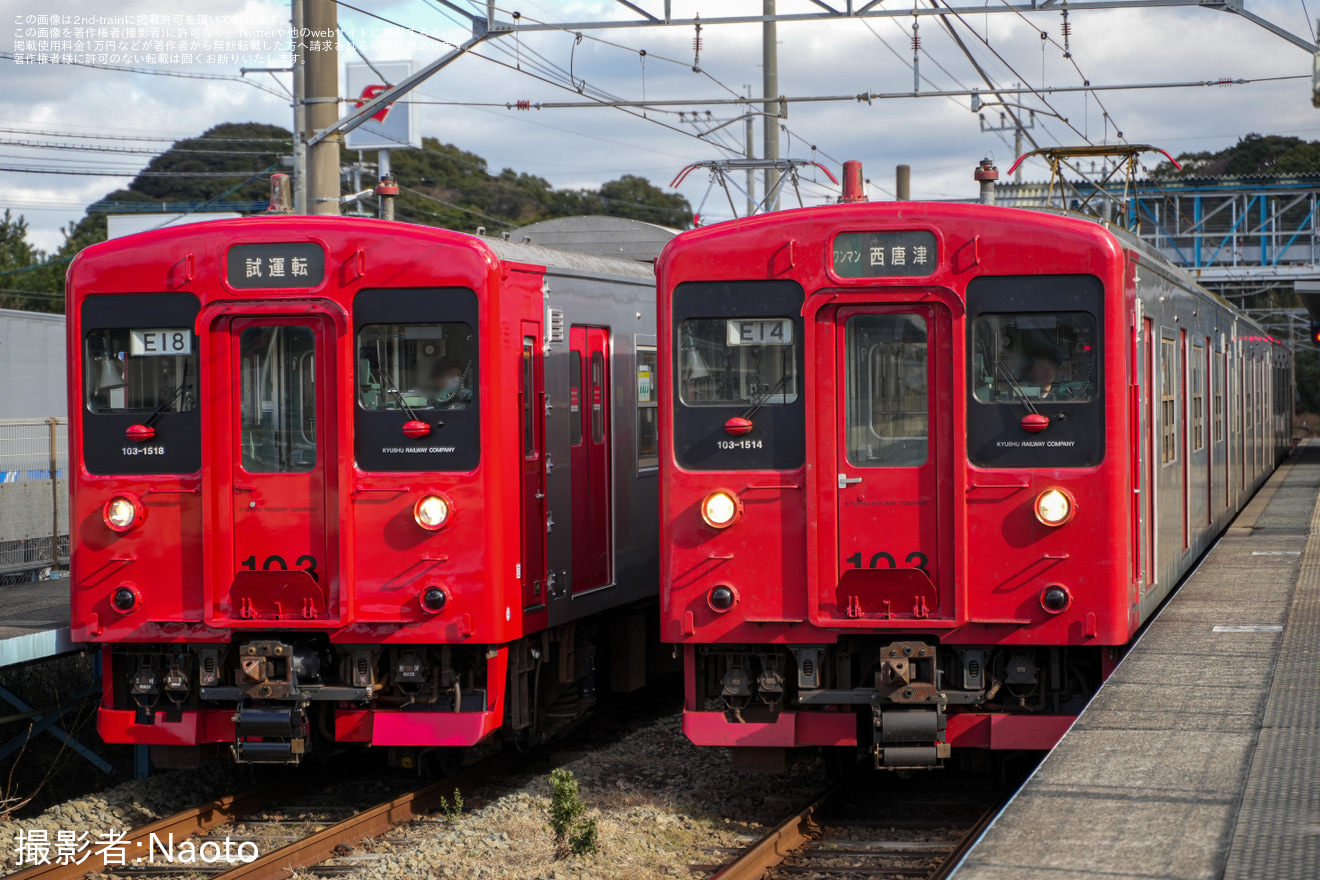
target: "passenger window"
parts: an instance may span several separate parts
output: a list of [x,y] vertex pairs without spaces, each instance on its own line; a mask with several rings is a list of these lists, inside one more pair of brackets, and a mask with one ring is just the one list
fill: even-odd
[[1175,396],[1177,355],[1176,343],[1173,339],[1161,338],[1160,372],[1161,376],[1161,420],[1162,442],[1162,464],[1168,464],[1177,460],[1177,444],[1176,395]]
[[258,326],[245,328],[240,335],[240,359],[241,457],[243,469],[250,473],[306,473],[314,468],[317,455],[315,365],[315,337],[311,328],[296,326]]
[[535,388],[535,356],[536,340],[531,337],[525,337],[523,342],[521,390],[523,409],[523,446],[525,459],[535,458],[537,454],[535,412],[536,397]]
[[570,444],[575,447],[582,444],[583,432],[582,422],[583,416],[583,410],[581,398],[582,388],[582,359],[579,351],[570,351],[570,419]]
[[1191,395],[1192,411],[1192,447],[1195,452],[1203,449],[1205,444],[1204,425],[1205,416],[1204,357],[1204,346],[1198,343],[1192,345],[1191,377],[1192,391]]
[[690,406],[718,406],[741,405],[771,406],[790,404],[797,400],[796,343],[793,319],[786,317],[690,319],[682,322],[680,330],[679,391],[682,402]]
[[655,347],[639,345],[637,349],[637,400],[638,410],[637,433],[637,464],[640,469],[659,467],[658,434],[657,351]]
[[847,455],[849,463],[861,467],[909,467],[922,465],[927,459],[929,412],[927,344],[927,324],[921,316],[910,314],[858,315],[847,320],[845,332],[847,349]]
[[195,409],[197,400],[198,357],[193,332],[188,326],[167,328],[119,329],[95,329],[86,334],[84,351],[85,400],[87,409],[92,413],[141,412],[189,412]]
[[605,439],[605,416],[604,409],[607,392],[605,376],[605,368],[603,354],[598,351],[592,353],[591,362],[591,393],[592,443],[601,444]]
[[467,323],[428,323],[424,324],[374,324],[361,327],[358,336],[357,362],[358,405],[369,411],[464,409],[474,401],[477,385],[476,343],[472,328]]
[[1023,400],[1085,402],[1096,396],[1098,385],[1098,364],[1096,354],[1096,321],[1092,314],[1081,312],[1055,313],[986,314],[975,321],[973,379],[975,399],[982,402],[1019,403]]

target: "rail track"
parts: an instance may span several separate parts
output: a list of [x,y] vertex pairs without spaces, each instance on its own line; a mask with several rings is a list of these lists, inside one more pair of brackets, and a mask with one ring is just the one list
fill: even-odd
[[[81,880],[89,874],[111,873],[118,878],[208,877],[217,880],[284,880],[296,874],[336,877],[362,869],[376,856],[375,849],[389,850],[389,831],[409,821],[436,812],[457,789],[470,804],[473,791],[490,780],[522,771],[541,751],[522,754],[509,748],[440,780],[417,786],[417,780],[370,771],[330,770],[334,782],[328,786],[311,781],[306,772],[282,773],[279,781],[204,803],[128,831],[121,842],[126,859],[107,862],[92,850],[82,863],[37,865],[6,876],[4,880]],[[606,738],[637,723],[659,717],[652,701],[622,701],[615,711],[596,714],[553,743],[556,749],[572,748],[599,737]],[[133,861],[150,853],[152,836],[159,841],[190,842],[198,849],[208,842],[253,843],[257,849],[257,858],[244,862],[224,859],[208,863],[169,863],[156,851],[156,861]],[[659,714],[673,709],[664,705]]]
[[711,874],[709,880],[756,880],[802,876],[838,878],[920,878],[924,880],[944,880],[998,812],[1009,793],[1004,787],[968,782],[961,777],[900,779],[868,776],[865,781],[839,784],[768,831]]
[[[374,855],[364,841],[378,840],[395,827],[436,810],[458,789],[467,798],[475,788],[492,777],[515,769],[517,755],[497,754],[442,780],[415,787],[415,780],[367,774],[348,778],[310,793],[286,782],[272,784],[204,803],[128,831],[122,842],[123,860],[100,858],[94,853],[81,863],[38,865],[8,876],[5,880],[79,880],[89,874],[112,873],[119,878],[205,876],[227,880],[283,880],[306,868],[318,876],[337,876],[362,868]],[[153,840],[178,846],[188,840],[194,853],[213,843],[212,854],[233,853],[235,858],[185,862],[166,859],[159,844],[150,860]],[[240,861],[239,845],[251,842],[255,859]]]

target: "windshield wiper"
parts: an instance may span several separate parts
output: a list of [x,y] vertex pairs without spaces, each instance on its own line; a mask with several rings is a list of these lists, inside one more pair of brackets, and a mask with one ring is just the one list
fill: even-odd
[[1013,392],[1024,405],[1031,414],[1039,414],[1039,412],[1026,394],[1003,365],[1000,359],[997,356],[994,361],[996,372],[1001,373]]
[[390,379],[387,373],[379,370],[372,370],[385,389],[396,399],[400,406],[413,421],[420,421],[418,415],[406,401],[400,390],[396,387]]
[[752,400],[752,404],[747,410],[742,413],[741,418],[750,420],[751,416],[766,404],[770,398],[780,391],[786,383],[787,376],[783,376],[776,385]]
[[185,360],[181,376],[181,381],[166,399],[162,401],[143,423],[145,427],[150,427],[158,417],[186,391],[192,387],[188,380],[188,374],[189,362]]

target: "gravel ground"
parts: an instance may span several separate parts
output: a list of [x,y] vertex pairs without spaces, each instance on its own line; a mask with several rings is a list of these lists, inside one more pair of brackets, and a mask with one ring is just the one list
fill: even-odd
[[439,815],[392,830],[390,846],[366,845],[365,850],[385,853],[351,876],[357,880],[393,880],[398,877],[533,880],[607,880],[611,878],[698,877],[688,866],[722,863],[729,855],[710,848],[742,846],[795,809],[813,799],[827,784],[820,761],[805,758],[781,774],[739,775],[733,770],[727,750],[694,748],[682,735],[680,718],[673,714],[623,736],[620,740],[586,754],[566,753],[556,756],[553,763],[571,770],[579,782],[581,797],[599,826],[600,852],[596,855],[555,859],[553,836],[547,829],[550,800],[549,766],[536,775],[510,779],[477,792],[469,801],[470,811],[451,824]]
[[101,834],[114,830],[127,830],[181,810],[207,800],[244,790],[257,785],[250,770],[222,762],[214,762],[200,769],[159,773],[145,780],[128,781],[101,792],[72,799],[54,806],[35,816],[0,820],[0,874],[15,870],[14,839],[19,830],[45,829],[51,841],[55,841],[57,831],[88,832],[88,841],[96,841]]

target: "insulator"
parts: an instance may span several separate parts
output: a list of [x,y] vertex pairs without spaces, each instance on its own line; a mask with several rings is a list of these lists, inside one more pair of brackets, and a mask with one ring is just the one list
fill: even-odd
[[530,100],[525,99],[523,100],[518,100],[516,103],[516,109],[524,111],[531,109],[531,104]]
[[1071,58],[1070,43],[1070,38],[1072,27],[1068,19],[1068,11],[1066,8],[1062,10],[1063,21],[1061,30],[1064,41],[1064,58]]
[[1217,84],[1222,87],[1226,87],[1231,86],[1235,82],[1230,78],[1226,77],[1222,77],[1217,80]]

